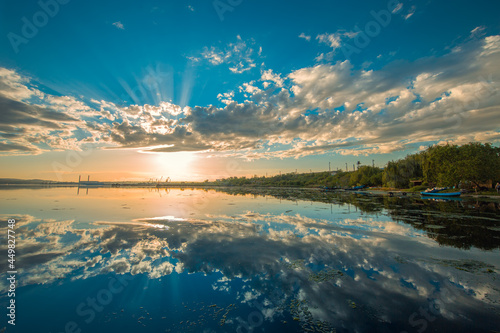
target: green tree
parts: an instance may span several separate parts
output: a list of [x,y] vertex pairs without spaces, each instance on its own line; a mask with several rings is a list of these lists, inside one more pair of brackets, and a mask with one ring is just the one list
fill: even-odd
[[382,175],[383,171],[379,168],[370,166],[360,166],[357,171],[351,173],[350,178],[350,183],[349,181],[350,186],[366,185],[369,186],[377,186],[382,185]]
[[484,181],[500,179],[500,148],[494,147],[488,143],[484,144],[475,142],[470,143],[462,146],[455,145],[435,146],[429,147],[425,153],[425,161],[423,165],[423,171],[426,181],[433,183],[439,186],[458,186],[460,183],[471,182],[477,186]]
[[384,171],[382,180],[385,185],[389,187],[400,188],[405,188],[409,187],[411,180],[421,179],[423,175],[422,166],[422,161],[423,159],[422,154],[415,154],[407,156],[403,159],[396,161],[389,161]]

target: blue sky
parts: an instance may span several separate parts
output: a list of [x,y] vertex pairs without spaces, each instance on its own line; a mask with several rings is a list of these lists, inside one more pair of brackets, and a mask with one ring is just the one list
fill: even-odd
[[[444,1],[314,1],[308,2],[227,0],[205,1],[43,1],[0,1],[0,90],[2,113],[0,132],[1,160],[14,164],[37,160],[43,172],[16,171],[6,168],[1,170],[4,175],[52,177],[54,160],[66,164],[58,154],[91,149],[121,161],[119,149],[135,149],[136,156],[159,154],[175,162],[176,153],[192,153],[191,163],[218,165],[236,161],[242,167],[238,174],[274,173],[282,169],[322,170],[331,161],[334,169],[360,160],[369,165],[374,158],[379,166],[433,143],[478,141],[498,143],[500,136],[495,116],[498,112],[499,36],[498,3],[491,1],[455,1],[452,5]],[[197,179],[227,175],[213,167],[193,169]],[[99,167],[82,165],[67,168],[67,178],[79,172],[96,173]],[[138,178],[146,176],[137,171],[121,178]]]

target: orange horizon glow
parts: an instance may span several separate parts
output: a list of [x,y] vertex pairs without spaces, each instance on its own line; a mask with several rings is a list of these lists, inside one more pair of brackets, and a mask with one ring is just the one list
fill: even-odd
[[[33,179],[40,179],[54,181],[74,182],[79,180],[80,175],[82,180],[87,180],[90,175],[90,180],[101,181],[142,181],[159,180],[166,181],[169,177],[172,182],[213,180],[235,176],[253,176],[253,173],[235,166],[240,164],[230,159],[214,158],[209,158],[198,152],[182,152],[162,153],[140,152],[136,150],[96,150],[85,156],[76,157],[79,152],[52,152],[30,157],[24,156],[14,156],[9,158],[15,161],[11,163],[5,163],[0,166],[0,178]],[[35,158],[34,163],[24,163],[26,158]]]

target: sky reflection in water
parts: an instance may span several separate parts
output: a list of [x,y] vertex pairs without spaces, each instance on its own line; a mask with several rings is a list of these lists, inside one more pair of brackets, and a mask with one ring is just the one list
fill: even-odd
[[[469,202],[435,202],[416,199],[390,198],[315,193],[309,194],[282,191],[265,196],[200,190],[90,189],[88,195],[70,189],[0,190],[3,220],[16,217],[18,283],[16,328],[7,327],[7,332],[64,332],[69,321],[84,332],[253,332],[266,331],[281,332],[310,330],[321,332],[367,331],[414,332],[426,330],[487,331],[495,329],[500,312],[499,251],[500,222],[498,204]],[[1,278],[2,290],[8,289],[4,273]],[[0,306],[6,306],[8,299],[3,291]],[[7,271],[6,262],[1,262],[2,273]],[[1,236],[8,234],[3,223]],[[6,252],[5,241],[1,250]]]

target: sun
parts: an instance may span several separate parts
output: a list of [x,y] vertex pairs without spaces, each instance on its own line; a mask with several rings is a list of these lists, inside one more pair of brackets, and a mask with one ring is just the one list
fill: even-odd
[[191,152],[173,152],[171,153],[155,153],[156,167],[157,172],[159,173],[157,178],[163,177],[164,180],[169,178],[173,181],[195,180],[193,178],[194,166],[198,159],[197,153]]

